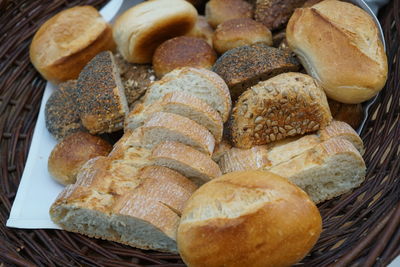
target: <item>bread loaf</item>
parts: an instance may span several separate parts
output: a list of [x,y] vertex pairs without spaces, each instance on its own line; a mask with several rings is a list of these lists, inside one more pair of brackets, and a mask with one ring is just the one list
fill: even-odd
[[113,33],[114,39],[122,56],[129,62],[136,63],[151,63],[154,51],[162,43],[171,38],[185,34],[191,30],[195,24],[197,17],[197,11],[192,5],[184,0],[155,0],[151,1],[146,1],[134,6],[123,13],[115,22],[113,29]]
[[156,49],[153,58],[153,65],[156,75],[160,78],[169,72],[177,68],[185,67],[189,67],[210,69],[216,60],[217,56],[215,52],[209,44],[204,40],[198,38],[185,36],[179,36],[164,42]]
[[60,183],[65,185],[75,183],[77,173],[84,163],[90,159],[99,156],[106,156],[111,150],[111,145],[99,137],[90,135],[90,134],[82,132],[78,132],[68,136],[54,147],[48,159],[48,170],[52,177]]
[[29,54],[32,63],[44,78],[54,83],[58,83],[73,79],[77,79],[80,72],[85,65],[97,54],[102,51],[108,50],[112,50],[116,47],[112,37],[112,31],[110,27],[95,8],[90,6],[77,6],[65,10],[57,14],[45,22],[34,35],[30,48]]
[[217,143],[221,142],[223,127],[222,117],[211,107],[204,101],[189,94],[177,91],[165,95],[162,100],[154,103],[149,106],[145,106],[142,104],[137,105],[130,113],[127,117],[125,123],[125,129],[135,129],[143,125],[144,121],[146,121],[151,114],[155,112],[163,112],[172,113],[183,116],[192,120],[209,130],[213,135]]
[[197,21],[195,25],[190,32],[189,32],[185,35],[188,36],[204,39],[211,47],[212,45],[212,37],[214,32],[213,28],[209,25],[205,17],[200,15],[199,15],[197,19]]
[[227,84],[231,92],[232,100],[236,100],[246,89],[256,84],[260,81],[266,80],[281,73],[300,70],[300,65],[296,59],[288,52],[276,48],[270,47],[265,44],[252,44],[254,45],[240,47],[230,50],[224,54],[218,59],[213,67],[213,71],[217,73]]
[[362,9],[352,4],[334,0],[330,0],[319,3],[308,8],[297,9],[289,21],[286,32],[289,46],[297,55],[310,75],[314,77],[324,89],[328,97],[342,103],[355,104],[368,100],[377,94],[383,87],[386,81],[388,68],[387,59],[382,42],[379,38],[378,29],[371,17]]
[[252,18],[253,14],[252,5],[242,0],[211,0],[207,2],[205,10],[205,15],[208,22],[215,29],[217,26],[225,21],[238,18]]
[[253,86],[240,96],[232,112],[233,121],[231,131],[233,142],[238,148],[249,148],[255,145],[261,145],[281,140],[287,137],[294,136],[323,129],[331,122],[332,118],[324,91],[310,76],[299,73],[285,73]]
[[347,140],[340,138],[332,138],[297,156],[290,160],[278,165],[265,169],[274,173],[281,175],[297,185],[307,193],[315,203],[319,203],[340,195],[349,191],[354,188],[358,187],[365,179],[366,168],[365,163],[362,157],[355,147]]
[[190,267],[205,266],[209,267],[220,266],[238,267],[247,266],[290,266],[301,260],[309,252],[316,242],[322,230],[322,221],[318,209],[301,189],[279,176],[269,172],[255,171],[247,171],[228,174],[213,180],[204,185],[194,193],[184,208],[178,229],[177,239],[179,252],[184,262]]
[[99,54],[86,65],[80,74],[78,80],[74,98],[77,102],[81,120],[84,126],[93,134],[108,132],[112,132],[117,130],[122,129],[125,116],[129,111],[128,105],[119,73],[112,54],[109,50]]
[[228,119],[231,107],[231,102],[229,90],[224,81],[218,75],[213,72],[208,70],[185,67],[186,68],[177,69],[164,76],[163,79],[152,84],[146,94],[144,100],[144,105],[150,105],[162,98],[168,93],[177,91],[186,93],[198,98],[213,107],[221,116],[224,122]]
[[257,43],[264,43],[272,47],[272,35],[269,29],[262,24],[255,21],[249,18],[241,18],[229,20],[219,24],[213,36],[213,47],[218,53],[222,54],[231,49],[242,46],[249,45]]
[[332,138],[341,138],[350,142],[354,145],[361,155],[364,153],[363,142],[356,132],[346,123],[339,121],[332,121],[332,123],[324,129],[319,131],[315,134],[307,135],[300,138],[289,138],[279,142],[270,143],[269,145],[255,146],[249,149],[232,148],[225,152],[218,162],[223,174],[237,171],[254,170],[265,167],[271,167],[287,161],[296,156],[299,155]]

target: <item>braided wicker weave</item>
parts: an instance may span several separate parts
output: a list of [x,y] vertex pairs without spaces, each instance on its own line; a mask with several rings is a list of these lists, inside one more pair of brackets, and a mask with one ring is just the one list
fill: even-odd
[[[61,9],[83,3],[101,7],[105,0],[71,1],[43,1],[35,0],[18,2],[14,1],[0,0],[0,157],[1,161],[0,188],[0,266],[74,266],[78,265],[99,266],[184,266],[179,256],[161,253],[138,250],[112,242],[92,239],[80,235],[57,230],[23,230],[6,228],[5,224],[23,171],[33,132],[45,83],[29,62],[28,49],[33,34],[44,21]],[[324,219],[324,230],[312,253],[303,260],[304,266],[324,266],[332,264],[338,266],[379,266],[388,264],[395,256],[400,254],[400,84],[400,61],[400,0],[392,0],[390,4],[381,12],[380,16],[387,43],[390,74],[386,87],[371,110],[370,117],[362,134],[366,149],[365,159],[368,167],[367,179],[363,185],[352,193],[324,203],[319,207]]]

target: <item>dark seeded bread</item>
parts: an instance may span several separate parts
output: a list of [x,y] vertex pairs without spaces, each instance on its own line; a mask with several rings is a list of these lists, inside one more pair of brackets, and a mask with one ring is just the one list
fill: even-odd
[[299,70],[300,66],[299,62],[288,51],[284,51],[276,48],[270,47],[264,44],[255,44],[253,45],[239,47],[228,51],[219,58],[213,67],[213,71],[223,78],[227,84],[231,92],[232,100],[236,99],[248,88],[262,81],[284,72],[296,71]]

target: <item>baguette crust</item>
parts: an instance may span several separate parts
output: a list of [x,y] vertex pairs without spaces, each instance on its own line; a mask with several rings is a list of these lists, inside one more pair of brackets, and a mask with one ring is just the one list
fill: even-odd
[[299,73],[285,73],[277,76],[266,81],[259,83],[248,90],[239,98],[232,112],[233,121],[231,131],[234,144],[240,148],[249,148],[255,145],[261,145],[280,140],[285,138],[323,129],[331,122],[332,118],[324,91],[310,76]]
[[378,93],[383,87],[386,81],[388,72],[387,59],[382,43],[379,38],[378,30],[372,18],[362,9],[352,4],[334,0],[330,0],[319,3],[308,8],[297,9],[289,21],[287,28],[287,40],[290,47],[298,56],[309,74],[319,82],[329,97],[342,103],[355,104],[368,100]]
[[[183,142],[209,155],[211,155],[215,145],[215,140],[211,133],[207,129],[193,121],[185,117],[170,113],[158,112],[153,114],[145,123],[143,127],[143,141],[147,144],[155,145],[163,141],[158,138],[168,138],[164,140]],[[155,136],[155,131],[159,131],[162,132],[160,137]]]

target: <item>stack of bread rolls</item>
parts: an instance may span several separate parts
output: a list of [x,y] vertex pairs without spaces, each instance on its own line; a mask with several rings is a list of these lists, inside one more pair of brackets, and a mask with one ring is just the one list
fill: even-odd
[[[46,104],[46,127],[60,142],[49,157],[49,171],[56,180],[67,185],[51,206],[50,213],[52,220],[66,230],[122,243],[139,248],[175,253],[179,251],[187,266],[289,266],[301,260],[315,244],[321,231],[321,217],[315,204],[334,198],[360,185],[365,177],[366,167],[362,157],[364,149],[362,140],[350,126],[357,127],[362,117],[360,103],[373,97],[385,84],[387,73],[387,61],[376,27],[368,14],[354,5],[334,0],[316,1],[234,0],[187,1],[183,0],[151,0],[134,6],[118,17],[112,26],[106,23],[95,9],[89,6],[69,8],[47,21],[34,36],[30,51],[31,61],[43,77],[60,86]],[[120,132],[121,138],[112,146],[95,135]],[[204,16],[199,16],[199,11],[192,4],[204,8]],[[231,253],[225,253],[230,244]]]

